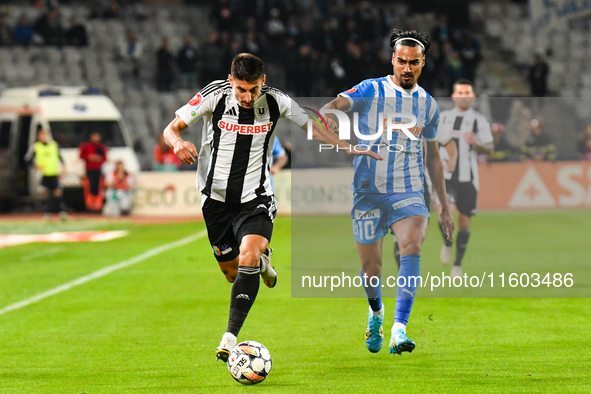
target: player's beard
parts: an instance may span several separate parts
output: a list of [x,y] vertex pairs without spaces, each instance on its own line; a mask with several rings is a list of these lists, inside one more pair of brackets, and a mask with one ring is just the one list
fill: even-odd
[[412,75],[410,75],[410,79],[407,80],[409,81],[405,81],[402,77],[404,76],[402,74],[400,78],[399,77],[400,85],[401,87],[408,90],[413,88],[415,84],[415,83],[414,79]]

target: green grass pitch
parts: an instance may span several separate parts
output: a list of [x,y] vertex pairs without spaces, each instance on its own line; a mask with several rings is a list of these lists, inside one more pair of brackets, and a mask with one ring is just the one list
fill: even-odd
[[[407,333],[418,345],[413,353],[395,357],[387,352],[388,331],[393,321],[394,299],[386,300],[386,345],[378,355],[367,352],[363,338],[368,303],[363,299],[292,299],[290,285],[291,219],[278,217],[271,246],[275,249],[273,263],[281,274],[276,289],[263,287],[238,339],[260,341],[270,349],[274,366],[268,380],[257,386],[241,386],[231,378],[224,364],[214,361],[214,350],[226,328],[230,286],[219,271],[206,238],[174,249],[23,308],[0,315],[0,394],[41,393],[456,393],[527,393],[542,392],[587,393],[591,391],[590,363],[591,359],[591,302],[587,299],[437,299],[419,298],[415,303]],[[39,222],[0,222],[0,233],[100,229],[129,229],[130,236],[103,243],[30,244],[0,249],[0,309],[146,251],[203,230],[204,223],[142,224],[75,221],[45,225]],[[474,220],[473,232],[465,259],[466,264],[485,258],[493,263],[498,253],[504,264],[527,257],[561,260],[566,255],[590,260],[588,236],[591,211],[572,211],[548,214],[478,215]],[[432,220],[422,256],[426,265],[436,262],[441,240]],[[527,234],[545,249],[543,253],[532,247],[530,253],[519,234]]]

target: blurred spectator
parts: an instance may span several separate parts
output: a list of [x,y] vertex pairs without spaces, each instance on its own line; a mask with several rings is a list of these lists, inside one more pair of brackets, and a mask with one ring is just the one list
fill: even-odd
[[108,216],[114,216],[129,215],[132,208],[132,199],[133,177],[125,170],[123,161],[117,161],[113,172],[107,175],[106,186],[106,199],[103,213]]
[[93,211],[100,211],[102,208],[104,193],[104,180],[102,172],[102,166],[107,160],[107,147],[101,143],[101,134],[97,132],[92,132],[88,142],[83,142],[79,147],[79,157],[86,162],[86,177],[83,181],[86,208]]
[[228,73],[223,67],[222,61],[223,55],[223,51],[219,43],[219,38],[220,36],[219,31],[214,30],[208,37],[203,49],[203,58],[208,60],[203,62],[200,75],[201,79],[201,85],[216,80],[226,78]]
[[555,161],[556,157],[555,146],[548,135],[543,132],[544,125],[543,122],[537,119],[531,119],[529,126],[531,133],[524,144],[521,148],[522,154],[522,160],[545,161]]
[[502,124],[498,123],[493,123],[491,126],[491,130],[493,137],[494,149],[493,153],[488,155],[486,159],[490,162],[501,161],[510,161],[513,152],[513,148],[507,141],[505,137],[505,129]]
[[121,12],[121,8],[117,0],[112,0],[108,8],[104,10],[101,16],[105,19],[118,19],[122,17]]
[[432,30],[430,38],[433,42],[443,43],[449,41],[449,31],[447,23],[447,17],[444,15],[440,15],[437,22],[435,26]]
[[65,36],[64,30],[60,23],[58,9],[52,9],[43,14],[34,24],[33,29],[43,40],[43,44],[49,46],[60,46],[64,44]]
[[33,39],[33,29],[28,20],[25,16],[21,16],[18,23],[14,30],[13,37],[17,44],[27,46],[31,44]]
[[157,63],[156,85],[158,90],[162,92],[167,92],[171,91],[174,80],[174,56],[170,50],[169,46],[169,42],[167,38],[163,36],[161,46],[156,53]]
[[534,65],[530,68],[528,77],[530,85],[531,95],[534,97],[542,97],[546,96],[547,92],[547,78],[549,71],[549,66],[544,60],[541,54],[537,53],[536,56],[536,60]]
[[66,44],[73,46],[88,46],[88,39],[87,32],[85,26],[81,24],[78,18],[72,16],[71,23],[71,27],[67,30],[66,35]]
[[187,35],[184,40],[184,44],[177,53],[177,64],[181,74],[181,87],[186,88],[195,89],[198,84],[198,54],[197,50],[193,44],[193,40],[191,36]]
[[448,60],[447,64],[448,84],[450,91],[453,91],[453,86],[454,82],[460,79],[463,79],[464,74],[465,76],[463,65],[458,51],[452,49],[451,56]]
[[122,73],[127,82],[138,85],[139,81],[140,62],[143,49],[141,42],[140,43],[134,30],[127,30],[125,40],[120,42],[119,47],[119,56],[123,61],[123,71]]
[[255,31],[248,31],[243,44],[243,48],[242,52],[250,53],[258,57],[262,57],[263,55],[261,48],[261,46],[258,41],[256,35]]
[[296,87],[296,97],[311,97],[311,89],[316,71],[312,53],[310,47],[306,45],[302,45],[299,49],[296,61],[296,71],[295,75]]
[[216,26],[218,31],[222,32],[227,31],[231,31],[235,27],[235,23],[233,17],[233,11],[230,5],[229,0],[222,0],[215,3],[213,10],[212,8],[211,19],[215,20]]
[[13,44],[12,30],[10,26],[8,24],[6,19],[6,15],[4,13],[0,13],[0,46],[8,46]]
[[181,167],[181,163],[177,156],[174,153],[173,149],[166,144],[164,140],[163,134],[161,133],[158,138],[158,142],[153,151],[154,162],[156,171],[178,171]]
[[464,78],[473,81],[475,80],[475,75],[476,69],[481,59],[481,49],[480,44],[476,37],[468,30],[464,30],[462,34],[462,38],[459,44],[460,52],[460,57],[464,70]]
[[587,160],[591,161],[591,125],[588,125],[578,141],[578,150],[582,155],[583,160]]

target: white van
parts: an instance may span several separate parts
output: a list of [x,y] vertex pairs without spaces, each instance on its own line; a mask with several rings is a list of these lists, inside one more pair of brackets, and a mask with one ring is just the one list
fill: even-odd
[[91,133],[96,131],[101,134],[103,143],[108,147],[108,161],[103,167],[104,174],[112,171],[115,161],[122,160],[128,172],[135,173],[140,170],[139,160],[133,150],[130,136],[122,121],[122,115],[109,97],[83,87],[67,87],[37,86],[35,87],[6,89],[0,93],[0,209],[5,209],[17,200],[24,202],[36,200],[39,194],[39,176],[33,168],[26,165],[24,157],[28,149],[36,140],[36,133],[42,127],[49,130],[54,140],[58,142],[65,164],[66,172],[62,178],[65,198],[69,205],[81,210],[83,206],[81,180],[85,173],[85,164],[79,157],[78,147],[83,142],[88,140]]

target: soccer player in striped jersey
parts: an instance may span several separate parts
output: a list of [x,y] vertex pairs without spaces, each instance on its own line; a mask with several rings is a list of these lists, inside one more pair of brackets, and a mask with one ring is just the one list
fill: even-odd
[[[395,30],[391,36],[393,74],[385,77],[365,80],[327,104],[325,108],[356,112],[358,116],[358,130],[365,138],[360,138],[359,143],[384,156],[383,162],[361,157],[354,158],[354,178],[352,186],[354,197],[352,212],[354,234],[362,267],[361,271],[369,304],[369,313],[366,331],[366,345],[369,351],[377,352],[382,348],[384,308],[381,297],[382,249],[383,237],[391,230],[395,235],[401,251],[395,318],[389,347],[390,353],[400,354],[405,351],[411,352],[416,344],[406,336],[406,328],[419,281],[421,247],[426,233],[428,212],[423,195],[423,158],[422,139],[427,141],[427,163],[434,190],[442,203],[439,219],[450,240],[454,229],[453,218],[448,207],[442,168],[437,142],[437,130],[439,119],[438,104],[426,91],[417,84],[430,43],[428,36],[421,32]],[[413,114],[417,124],[410,128],[394,130],[390,135],[382,132],[388,122],[407,123],[412,119],[408,114]]]
[[[232,283],[231,300],[228,327],[216,352],[216,357],[226,362],[231,349],[235,346],[237,336],[256,298],[259,287],[259,273],[267,287],[274,287],[277,281],[277,273],[270,264],[271,251],[268,247],[271,238],[277,207],[270,181],[271,155],[275,128],[280,117],[286,118],[302,128],[306,128],[308,117],[304,111],[284,93],[265,84],[264,64],[260,59],[250,54],[242,53],[235,57],[227,80],[212,82],[195,95],[190,101],[176,112],[176,117],[164,131],[165,140],[182,162],[192,164],[198,157],[197,176],[197,186],[202,194],[202,209],[208,232],[208,236],[216,259],[227,280]],[[380,156],[373,152],[358,152],[327,129],[313,124],[313,137],[321,142],[334,145],[353,155],[365,155],[380,160]],[[201,149],[198,155],[194,144],[183,140],[180,135],[183,130],[197,122],[200,118],[204,118]]]
[[[471,217],[477,213],[477,197],[479,186],[477,154],[481,152],[492,154],[494,146],[490,123],[482,114],[471,108],[475,95],[471,81],[461,79],[454,83],[452,97],[456,108],[441,113],[441,122],[439,126],[438,137],[441,147],[441,156],[445,164],[446,187],[450,202],[456,206],[458,213],[458,225],[459,229],[456,240],[456,256],[454,265],[451,270],[451,277],[462,276],[461,262],[465,252],[470,234],[470,225]],[[452,242],[444,235],[444,244],[440,252],[440,260],[445,265],[449,264],[451,257]]]

